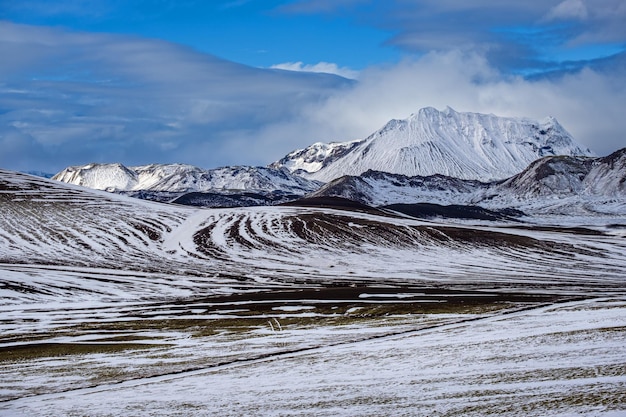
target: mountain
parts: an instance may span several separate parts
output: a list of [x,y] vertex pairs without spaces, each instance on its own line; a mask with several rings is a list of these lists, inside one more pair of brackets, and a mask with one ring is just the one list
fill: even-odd
[[[93,164],[69,167],[52,178],[59,181],[151,200],[206,207],[231,207],[281,204],[306,196],[312,198],[341,197],[372,206],[424,203],[442,205],[480,205],[487,209],[500,210],[511,208],[536,213],[615,213],[623,212],[625,158],[623,150],[603,158],[593,158],[590,151],[579,146],[554,118],[547,118],[541,122],[520,118],[507,118],[474,113],[459,113],[450,108],[441,111],[425,108],[405,120],[393,120],[365,140],[329,144],[317,143],[305,149],[294,152],[267,168],[238,166],[207,170],[184,164],[158,164],[130,167],[119,164]],[[432,207],[421,207],[421,211],[432,211]]]
[[507,178],[520,172],[537,159],[547,155],[592,156],[592,151],[577,144],[568,132],[552,116],[540,121],[523,118],[512,118],[474,113],[459,113],[448,107],[442,111],[427,107],[403,120],[392,120],[364,140],[329,144],[317,143],[307,148],[293,152],[269,166],[273,168],[285,168],[307,178],[327,182],[345,175],[359,175],[369,170],[379,171],[410,176],[428,176],[438,174],[456,178],[489,181]]
[[611,213],[626,215],[626,147],[605,157],[591,158],[555,156],[543,158],[534,162],[522,172],[500,183],[494,184],[476,200],[479,204],[492,207],[516,207],[526,211],[562,214],[578,214]]
[[411,177],[374,171],[368,171],[359,176],[344,176],[326,184],[308,197],[341,197],[375,206],[424,203],[443,205],[455,205],[478,206],[491,209],[518,209],[530,214],[611,214],[626,215],[626,147],[606,157],[548,156],[535,161],[520,173],[504,180],[488,182],[465,180],[440,175]]
[[108,164],[94,164],[68,167],[54,176],[54,180],[95,189],[127,194],[148,199],[157,199],[153,195],[164,195],[171,199],[179,197],[185,193],[216,192],[231,194],[242,192],[255,192],[263,195],[267,194],[302,195],[320,188],[321,183],[303,178],[292,174],[286,169],[276,169],[261,167],[237,166],[206,170],[189,165],[179,164],[155,164],[142,166],[128,167],[118,163]]

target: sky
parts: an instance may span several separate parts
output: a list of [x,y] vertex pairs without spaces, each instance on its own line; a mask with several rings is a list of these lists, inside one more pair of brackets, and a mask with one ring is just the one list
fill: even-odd
[[293,150],[318,142],[344,141],[364,138],[393,118],[402,119],[426,106],[538,119],[553,115],[581,143],[602,156],[626,146],[626,3],[621,0],[528,0],[524,1],[478,0],[470,2],[455,0],[58,0],[0,0],[0,168],[56,173],[67,166],[99,162],[120,162],[128,166],[155,163],[186,163],[205,168],[233,165],[266,165]]

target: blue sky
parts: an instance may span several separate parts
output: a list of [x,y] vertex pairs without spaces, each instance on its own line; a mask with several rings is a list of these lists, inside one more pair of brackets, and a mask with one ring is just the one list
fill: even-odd
[[322,61],[341,62],[346,66],[359,69],[383,61],[396,60],[400,52],[382,45],[391,34],[384,30],[355,22],[351,16],[320,13],[302,13],[289,9],[290,2],[277,0],[177,1],[93,1],[38,1],[4,1],[4,18],[15,22],[45,26],[58,26],[80,31],[105,33],[132,34],[146,38],[161,39],[191,47],[198,51],[215,55],[228,60],[258,67],[268,67],[274,64],[291,61],[318,62]]
[[392,118],[404,118],[424,106],[538,118],[553,115],[583,144],[603,155],[626,145],[625,123],[626,87],[626,3],[620,0],[531,0],[524,2],[437,0],[219,0],[211,1],[127,0],[29,0],[17,1],[0,0],[0,115],[0,168],[56,172],[68,165],[95,162],[121,162],[128,165],[158,162],[184,162],[207,168],[235,164],[264,165],[295,149],[317,141],[341,141],[364,137]]

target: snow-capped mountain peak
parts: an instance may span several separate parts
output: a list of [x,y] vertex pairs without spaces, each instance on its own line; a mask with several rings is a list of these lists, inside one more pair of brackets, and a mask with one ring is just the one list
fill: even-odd
[[304,170],[298,173],[308,178],[327,182],[345,175],[358,175],[370,169],[409,176],[425,176],[438,174],[465,179],[473,179],[487,181],[506,178],[520,172],[536,159],[549,155],[592,156],[592,151],[577,144],[568,132],[552,116],[539,121],[523,118],[499,117],[492,114],[466,113],[457,112],[449,107],[441,111],[427,106],[403,120],[393,119],[364,140],[329,144],[317,143],[307,148],[295,151],[270,166],[275,168],[284,167],[293,172]]
[[83,166],[70,166],[54,176],[53,179],[64,182],[101,190],[125,190],[134,189],[139,184],[139,177],[138,173],[119,163],[103,164],[95,163],[91,163]]
[[347,153],[363,141],[361,140],[346,142],[335,142],[327,143],[317,142],[310,146],[304,149],[293,151],[279,161],[273,163],[269,166],[276,169],[285,168],[294,173],[302,172],[316,172],[323,168],[328,161],[339,158]]

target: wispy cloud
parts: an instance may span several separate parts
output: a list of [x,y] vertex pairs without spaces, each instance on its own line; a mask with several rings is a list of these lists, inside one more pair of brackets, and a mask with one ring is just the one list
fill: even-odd
[[548,21],[557,20],[586,20],[588,17],[588,11],[586,6],[582,0],[565,0],[550,9],[546,15],[544,20]]
[[113,11],[120,4],[120,0],[65,0],[61,1],[29,0],[16,1],[10,0],[0,0],[0,9],[5,12],[0,14],[0,19],[4,13],[18,14],[26,14],[38,16],[66,16],[89,17],[96,17],[105,15]]
[[222,10],[235,8],[243,6],[251,2],[253,0],[231,0],[229,1],[223,2],[220,6],[219,4],[219,9],[223,9]]
[[333,74],[350,79],[357,79],[359,72],[346,67],[339,67],[336,63],[321,62],[311,65],[300,61],[296,62],[288,62],[274,65],[270,68],[292,71],[304,72],[323,73]]
[[[577,48],[587,48],[592,44],[597,58],[626,49],[626,3],[621,0],[534,0],[522,1],[481,0],[469,2],[461,0],[403,0],[359,2],[339,1],[336,7],[331,7],[328,2],[315,0],[302,0],[285,9],[292,13],[321,13],[331,15],[346,15],[340,5],[351,6],[351,18],[365,24],[378,27],[395,34],[386,42],[407,51],[421,53],[459,49],[479,51],[489,58],[490,62],[500,68],[520,71],[554,66],[561,56],[574,57]],[[603,44],[609,44],[603,53]],[[581,60],[590,58],[584,55]]]
[[290,13],[326,13],[340,11],[344,11],[347,9],[354,8],[355,6],[366,5],[373,2],[370,0],[295,0],[280,6],[279,10]]

